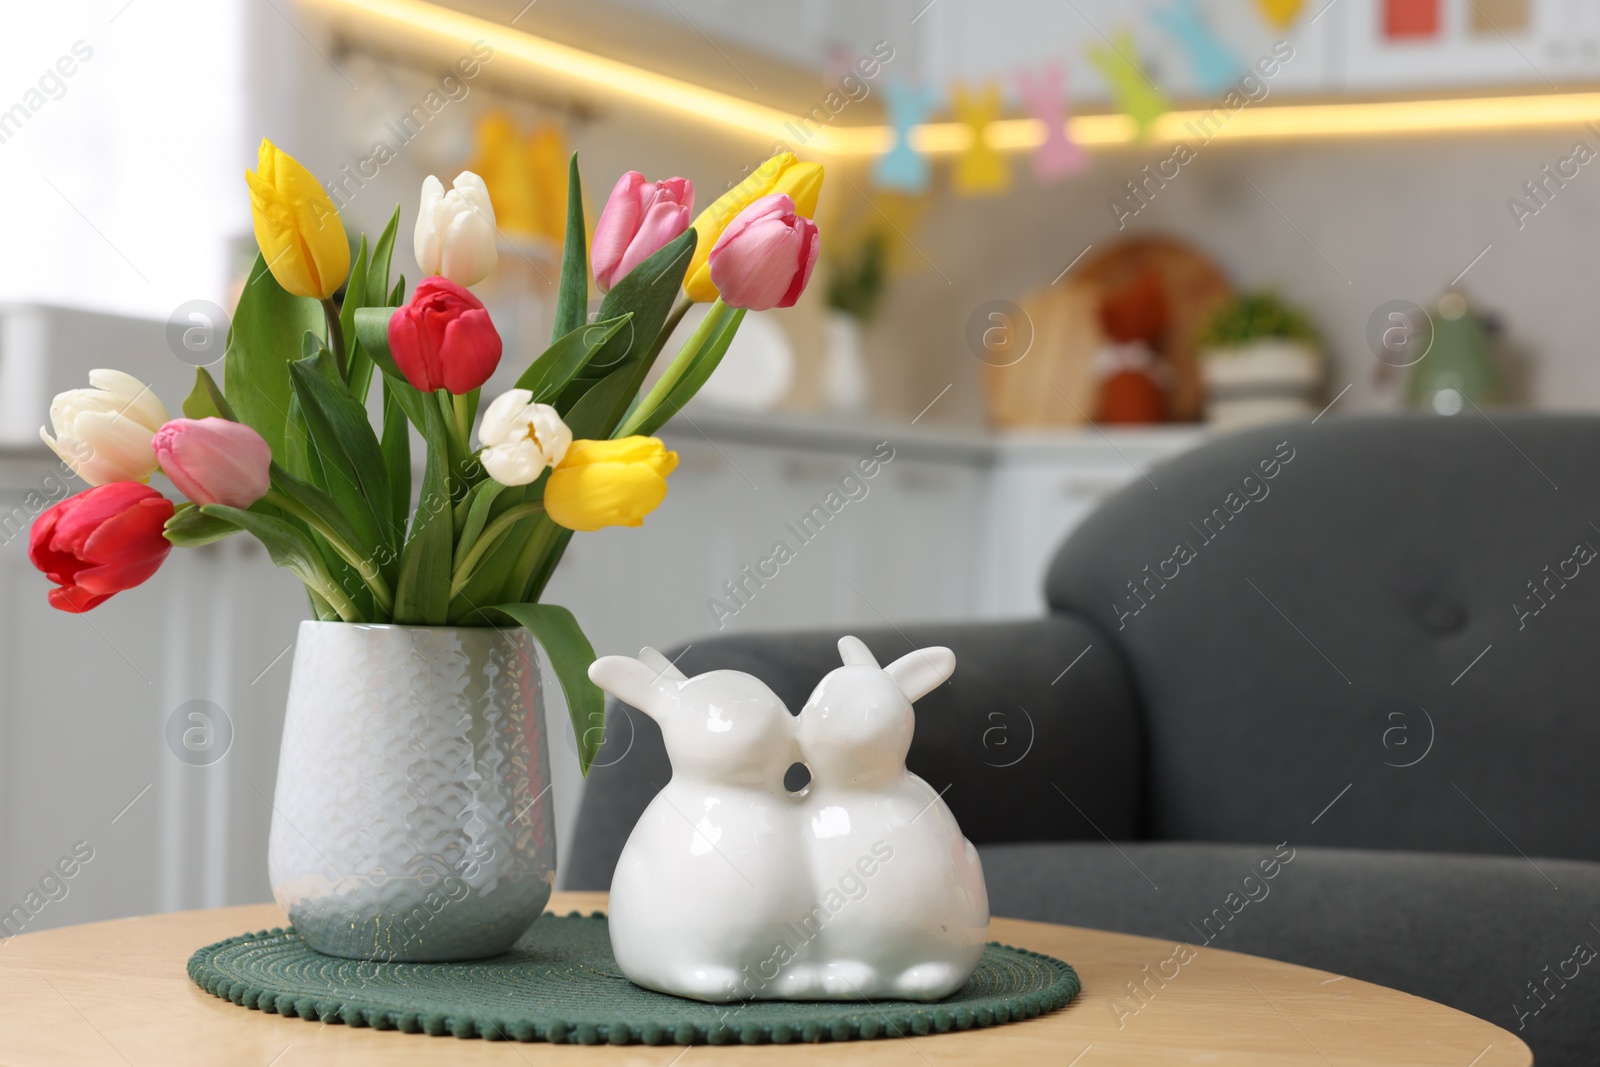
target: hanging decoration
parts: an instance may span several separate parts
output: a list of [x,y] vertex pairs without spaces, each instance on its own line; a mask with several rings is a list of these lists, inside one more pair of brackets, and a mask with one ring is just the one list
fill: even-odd
[[1257,6],[1265,20],[1277,30],[1286,30],[1293,24],[1303,9],[1305,0],[1256,0]]
[[1023,68],[1016,72],[1020,95],[1032,116],[1044,126],[1045,138],[1033,155],[1032,165],[1035,178],[1042,183],[1050,183],[1086,169],[1089,163],[1088,155],[1083,148],[1071,139],[1067,131],[1068,110],[1065,100],[1065,67],[1058,59],[1046,63],[1036,72]]
[[561,126],[547,123],[535,130],[524,144],[527,165],[535,193],[534,197],[535,217],[531,233],[559,244],[564,238],[567,209],[567,185],[571,151]]
[[979,196],[1002,193],[1009,189],[1011,182],[1010,168],[1003,157],[988,141],[986,130],[991,123],[1000,117],[1002,105],[1001,89],[997,83],[990,82],[976,92],[958,84],[951,89],[951,105],[957,121],[971,129],[972,143],[957,159],[953,177],[955,191],[966,196]]
[[1426,38],[1438,36],[1440,28],[1439,0],[1384,0],[1383,34],[1389,39]]
[[1531,17],[1529,0],[1474,0],[1470,16],[1470,32],[1476,36],[1499,36],[1525,33],[1529,30]]
[[889,152],[877,160],[873,170],[873,180],[877,186],[913,193],[922,191],[928,185],[929,169],[927,161],[910,143],[910,130],[925,120],[937,102],[937,95],[931,90],[891,82],[885,86],[887,110],[894,130],[894,143]]
[[1140,137],[1146,136],[1155,121],[1171,108],[1168,99],[1133,58],[1136,46],[1132,32],[1125,28],[1117,31],[1109,47],[1090,45],[1085,54],[1109,84],[1119,108],[1135,122]]
[[851,49],[841,43],[832,43],[826,49],[824,61],[824,85],[831,87],[837,86],[844,77],[853,75],[855,71],[856,55]]
[[499,229],[505,234],[532,237],[558,243],[564,238],[568,149],[561,128],[553,124],[543,125],[525,138],[510,115],[500,110],[484,115],[477,127],[477,155],[468,168],[482,177],[488,189]]
[[1168,7],[1151,7],[1151,16],[1158,27],[1184,51],[1196,89],[1202,96],[1212,96],[1226,91],[1246,67],[1219,37],[1208,21],[1197,0],[1174,0]]

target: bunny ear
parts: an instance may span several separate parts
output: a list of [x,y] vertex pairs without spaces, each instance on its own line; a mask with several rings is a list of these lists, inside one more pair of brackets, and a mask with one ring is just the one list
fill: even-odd
[[588,669],[589,678],[604,691],[658,720],[677,706],[677,680],[667,678],[656,668],[632,657],[607,656],[595,660]]
[[653,648],[647,646],[641,649],[638,658],[641,662],[655,670],[662,677],[678,681],[686,680],[686,676],[665,655]]
[[884,670],[910,702],[915,702],[945,682],[952,675],[955,668],[955,656],[949,648],[936,646],[913,651],[890,664]]
[[838,646],[842,661],[846,665],[869,665],[873,667],[879,667],[878,662],[865,644],[854,636],[844,636],[839,639]]

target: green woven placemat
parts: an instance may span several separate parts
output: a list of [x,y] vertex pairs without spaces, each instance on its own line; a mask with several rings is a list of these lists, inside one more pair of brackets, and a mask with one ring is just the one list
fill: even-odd
[[1069,964],[1036,952],[990,943],[971,979],[959,993],[941,1002],[759,1002],[713,1005],[652,992],[633,985],[620,973],[611,951],[605,916],[573,913],[563,918],[546,913],[505,956],[464,963],[369,963],[324,956],[309,948],[291,928],[243,934],[197,950],[187,963],[190,977],[205,991],[246,1007],[310,1020],[439,1035],[587,1044],[746,1044],[851,1040],[939,1033],[1030,1019],[1065,1005],[1080,991],[1080,981]]

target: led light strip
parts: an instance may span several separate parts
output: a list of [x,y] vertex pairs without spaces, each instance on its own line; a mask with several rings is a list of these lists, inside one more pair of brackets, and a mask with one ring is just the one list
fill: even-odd
[[[300,0],[333,15],[356,16],[361,27],[408,38],[413,45],[436,48],[442,43],[466,49],[481,39],[494,48],[497,60],[510,59],[541,75],[578,83],[601,93],[668,110],[768,142],[793,143],[800,116],[548,40],[501,24],[420,0]],[[1249,106],[1233,113],[1220,105],[1212,111],[1190,110],[1168,112],[1155,121],[1143,143],[1162,144],[1200,140],[1304,139],[1569,126],[1600,118],[1600,92],[1426,100]],[[820,128],[805,144],[809,150],[832,156],[875,156],[890,149],[894,133],[886,126],[842,126]],[[1068,127],[1073,140],[1087,146],[1129,145],[1139,140],[1135,123],[1124,114],[1074,115]],[[919,125],[910,132],[913,147],[926,154],[953,154],[969,148],[972,132],[965,124],[944,122]],[[1043,143],[1045,130],[1036,119],[1006,119],[985,128],[990,145],[1000,151],[1023,151]]]

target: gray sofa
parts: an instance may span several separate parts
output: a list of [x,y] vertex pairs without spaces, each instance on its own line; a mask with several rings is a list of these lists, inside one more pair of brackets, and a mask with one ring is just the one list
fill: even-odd
[[[1600,475],[1600,417],[1465,416],[1455,419],[1381,417],[1289,424],[1224,437],[1157,467],[1105,503],[1063,545],[1047,575],[1048,616],[1020,622],[901,625],[859,634],[883,660],[932,643],[955,649],[954,680],[919,703],[910,768],[941,790],[983,858],[994,913],[1124,931],[1275,957],[1393,986],[1488,1019],[1523,1037],[1543,1067],[1600,1063],[1600,961],[1583,962],[1600,946]],[[632,824],[671,771],[649,718],[612,706],[610,736],[586,792],[565,876],[571,888],[604,888]],[[727,667],[757,673],[797,711],[814,684],[838,663],[834,632],[724,637],[697,641],[679,663],[689,673]]]

